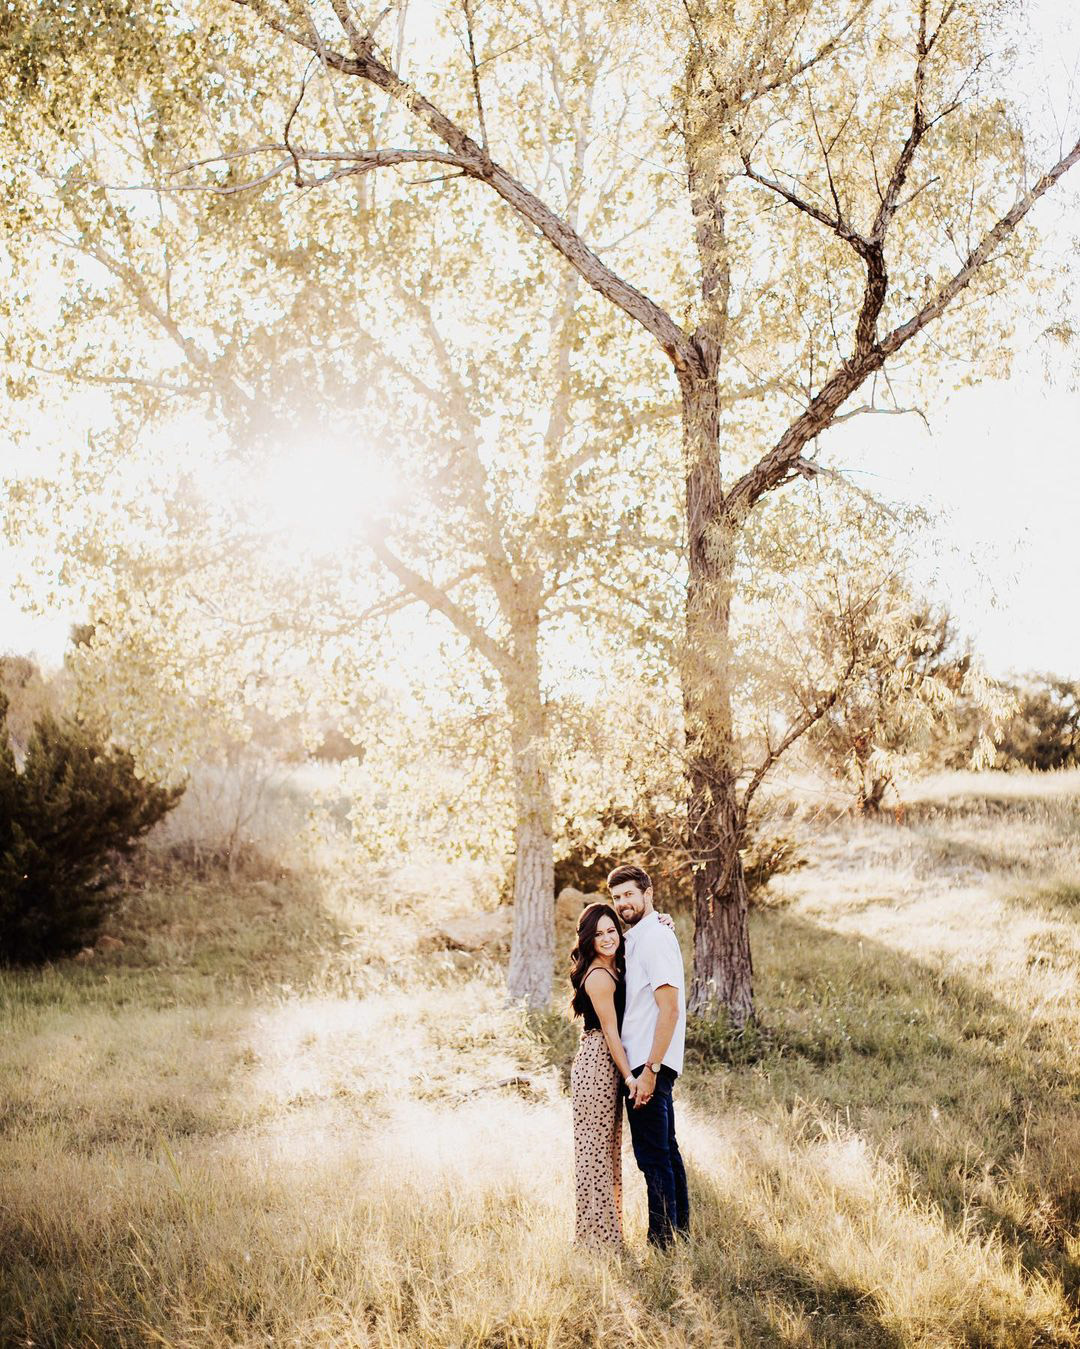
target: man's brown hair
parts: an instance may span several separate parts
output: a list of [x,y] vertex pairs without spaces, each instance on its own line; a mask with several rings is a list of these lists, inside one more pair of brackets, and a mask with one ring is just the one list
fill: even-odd
[[628,882],[634,882],[643,894],[652,887],[652,882],[647,872],[640,867],[632,864],[623,864],[611,871],[607,878],[607,884],[609,892],[614,886]]

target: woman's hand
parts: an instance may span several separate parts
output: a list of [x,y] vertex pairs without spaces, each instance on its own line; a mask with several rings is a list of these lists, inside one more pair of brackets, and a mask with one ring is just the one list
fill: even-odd
[[658,912],[657,915],[659,922],[666,927],[673,931],[675,930],[675,925],[671,915],[662,912]]
[[636,1108],[640,1108],[648,1104],[655,1090],[656,1078],[647,1064],[642,1070],[636,1081],[636,1089],[633,1103]]

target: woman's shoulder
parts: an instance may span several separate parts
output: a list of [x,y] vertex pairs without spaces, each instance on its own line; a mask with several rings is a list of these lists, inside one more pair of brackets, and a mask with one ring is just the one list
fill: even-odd
[[[610,984],[612,986],[619,984],[618,976],[604,966],[597,964],[587,970],[582,980],[582,986],[587,988],[590,984],[594,987]],[[607,976],[603,979],[595,979],[597,975]]]

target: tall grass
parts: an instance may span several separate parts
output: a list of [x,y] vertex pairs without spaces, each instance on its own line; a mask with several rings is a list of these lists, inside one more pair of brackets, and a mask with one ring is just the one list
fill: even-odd
[[575,1038],[557,1013],[528,1018],[504,1006],[499,966],[424,951],[424,932],[449,886],[351,876],[187,881],[178,875],[132,894],[122,918],[123,949],[80,965],[0,978],[0,1344],[54,1346],[398,1346],[787,1345],[820,1346],[1080,1345],[1080,1292],[1080,908],[1074,882],[1080,792],[1009,794],[991,777],[982,794],[928,796],[899,823],[839,822],[803,843],[812,865],[777,884],[773,905],[753,915],[760,1028],[741,1038],[696,1025],[677,1101],[694,1207],[693,1240],[665,1257],[645,1247],[643,1191],[629,1151],[624,1160],[631,1253],[621,1260],[588,1259],[572,1250],[572,1154],[565,1072]]

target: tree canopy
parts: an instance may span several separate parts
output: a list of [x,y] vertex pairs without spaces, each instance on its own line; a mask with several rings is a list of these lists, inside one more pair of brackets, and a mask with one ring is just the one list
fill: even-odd
[[[666,646],[681,679],[689,863],[696,879],[694,1010],[722,1009],[741,1024],[754,1005],[740,852],[753,793],[783,753],[836,706],[841,690],[831,668],[803,680],[786,712],[753,707],[757,737],[744,735],[740,689],[755,567],[768,558],[794,572],[806,554],[776,546],[763,524],[772,501],[805,501],[834,475],[825,433],[838,422],[927,405],[944,382],[1001,369],[1009,351],[1016,283],[1043,284],[1029,213],[1080,157],[1080,141],[1052,152],[1029,144],[1007,80],[1016,29],[1010,6],[993,0],[879,0],[616,7],[510,0],[370,10],[343,0],[165,0],[154,6],[13,6],[4,24],[8,133],[35,147],[8,187],[9,254],[18,280],[7,301],[13,388],[28,403],[51,372],[108,390],[107,437],[115,452],[189,402],[258,475],[260,454],[285,433],[376,440],[425,503],[406,518],[359,521],[353,543],[382,566],[368,610],[396,606],[399,586],[444,617],[504,687],[518,800],[519,919],[510,992],[543,1002],[549,975],[550,792],[539,620],[610,615],[643,638],[663,630],[684,577],[682,629]],[[298,603],[312,630],[328,587],[314,586]],[[66,256],[63,295],[39,282]],[[100,564],[100,539],[91,528],[81,561]],[[217,564],[235,576],[237,539]],[[115,621],[133,610],[124,585]],[[850,592],[838,606],[868,612]],[[336,624],[356,627],[356,603]],[[841,684],[859,665],[840,661]]]

